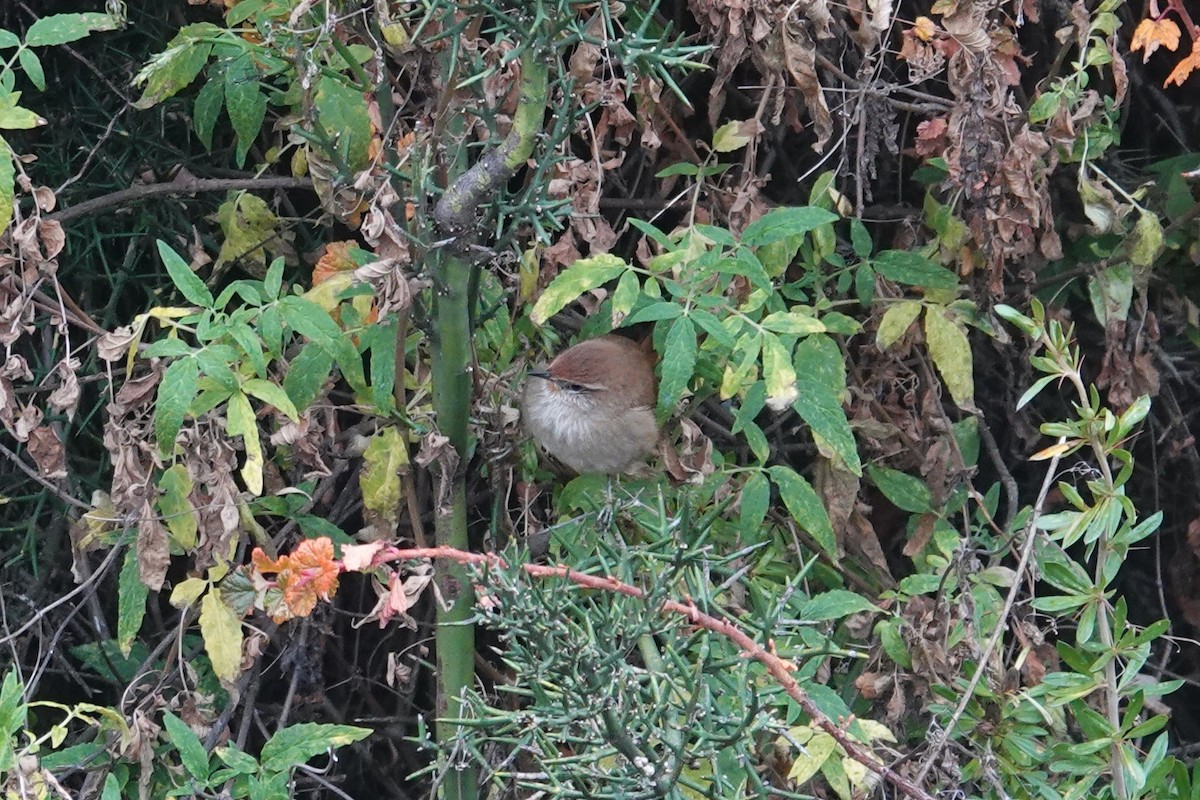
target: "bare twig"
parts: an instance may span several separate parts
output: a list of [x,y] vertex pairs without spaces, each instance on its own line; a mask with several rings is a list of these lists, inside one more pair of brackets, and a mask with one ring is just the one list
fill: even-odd
[[[981,654],[969,684],[963,692],[956,708],[940,735],[923,758],[916,780],[918,784],[922,782],[948,740],[970,701],[986,669],[989,660],[1007,626],[1007,621],[1022,583],[1019,579],[1014,579],[994,628]],[[1055,477],[1061,455],[1055,455],[1050,462],[1037,499],[1025,528],[1025,538],[1015,575],[1019,576],[1024,574],[1028,566],[1036,536],[1035,526]],[[1060,444],[1065,441],[1065,437],[1060,437]]]
[[203,192],[242,190],[297,189],[310,189],[313,183],[309,178],[273,177],[201,179],[197,178],[177,178],[169,182],[136,186],[84,201],[43,217],[63,224],[88,215],[150,197],[174,194],[195,194]]

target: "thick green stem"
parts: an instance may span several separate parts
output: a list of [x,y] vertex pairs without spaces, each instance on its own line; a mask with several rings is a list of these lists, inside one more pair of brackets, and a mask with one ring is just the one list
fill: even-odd
[[[469,549],[465,493],[465,460],[468,455],[468,417],[471,398],[469,300],[467,289],[469,265],[465,260],[447,253],[440,259],[435,314],[435,337],[432,361],[432,400],[440,432],[448,438],[453,452],[441,461],[442,474],[435,509],[436,545]],[[462,717],[462,694],[473,681],[474,626],[467,623],[472,614],[473,592],[462,565],[438,564],[437,585],[443,605],[439,606],[436,639],[439,686],[437,737],[445,747],[459,735],[458,726],[451,721]],[[471,800],[477,796],[477,776],[474,769],[448,769],[443,779],[444,797],[456,800]]]
[[[521,60],[522,72],[519,104],[508,136],[465,171],[464,114],[458,113],[444,126],[448,157],[446,173],[452,178],[433,214],[439,235],[454,239],[456,244],[429,253],[435,286],[432,361],[432,402],[440,433],[447,437],[451,453],[441,460],[442,473],[435,509],[436,545],[469,550],[465,484],[466,468],[470,453],[468,421],[472,396],[471,361],[471,246],[475,238],[477,208],[496,193],[532,153],[546,106],[548,67],[534,62],[531,49]],[[443,605],[439,606],[436,637],[439,689],[437,736],[443,748],[450,749],[463,732],[454,720],[463,718],[462,697],[474,679],[475,627],[469,623],[474,597],[464,564],[443,561],[437,565],[437,585]],[[447,765],[440,785],[445,800],[474,800],[478,795],[478,770]],[[454,761],[466,765],[468,756]]]

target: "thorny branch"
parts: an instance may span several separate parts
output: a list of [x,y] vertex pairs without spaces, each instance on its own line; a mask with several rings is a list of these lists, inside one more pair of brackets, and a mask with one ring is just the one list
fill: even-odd
[[[905,795],[918,800],[935,800],[934,796],[923,790],[920,786],[882,763],[877,757],[847,734],[844,728],[821,711],[791,674],[796,667],[778,656],[771,647],[763,647],[734,624],[702,612],[692,602],[663,601],[659,609],[660,613],[681,615],[694,625],[729,639],[747,656],[761,663],[791,698],[856,761],[891,784]],[[371,562],[371,567],[399,560],[448,559],[461,564],[507,567],[507,563],[496,553],[480,554],[444,547],[400,549],[393,546],[380,549]],[[564,578],[582,587],[616,593],[644,601],[648,596],[643,590],[612,577],[585,574],[563,566],[553,566],[525,563],[520,568],[530,576],[538,578]]]

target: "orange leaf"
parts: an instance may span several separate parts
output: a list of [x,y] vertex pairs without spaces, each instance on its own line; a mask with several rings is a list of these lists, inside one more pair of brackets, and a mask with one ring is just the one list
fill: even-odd
[[1171,51],[1175,51],[1178,47],[1181,35],[1179,27],[1172,19],[1164,18],[1158,20],[1146,19],[1139,24],[1134,33],[1130,45],[1130,52],[1144,48],[1143,63],[1147,62],[1151,55],[1161,46]]
[[279,560],[271,560],[260,547],[255,547],[252,553],[252,563],[259,573],[265,573],[278,572],[282,567]]
[[356,269],[358,265],[349,255],[350,248],[355,247],[356,243],[352,241],[342,241],[327,244],[325,252],[320,258],[314,268],[312,278],[312,286],[317,286],[339,273]]
[[929,42],[933,37],[937,30],[937,26],[929,17],[923,16],[919,16],[915,21],[912,31],[919,39],[925,42]]

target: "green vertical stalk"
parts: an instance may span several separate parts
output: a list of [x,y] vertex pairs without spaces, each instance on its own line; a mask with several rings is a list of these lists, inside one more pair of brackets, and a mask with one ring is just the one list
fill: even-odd
[[[469,168],[465,169],[465,114],[452,109],[443,130],[447,186],[432,215],[440,236],[448,237],[448,244],[429,254],[435,284],[432,361],[432,400],[439,430],[448,439],[455,455],[443,461],[442,468],[450,471],[448,488],[436,498],[435,533],[437,545],[468,550],[465,478],[470,449],[468,420],[471,403],[471,273],[480,204],[491,198],[528,159],[541,128],[547,95],[548,69],[531,46],[522,57],[519,101],[507,136]],[[470,624],[474,597],[465,566],[447,559],[437,562],[436,582],[443,602],[449,604],[438,608],[436,639],[439,689],[436,735],[443,749],[453,749],[453,744],[463,733],[457,721],[463,717],[462,695],[472,685],[475,648],[474,626]],[[478,795],[478,770],[470,767],[444,769],[441,789],[444,800],[475,800]],[[447,80],[447,92],[454,81]]]
[[[469,298],[467,289],[470,266],[465,259],[445,252],[434,260],[437,278],[432,359],[432,400],[440,432],[447,437],[457,457],[443,463],[442,468],[452,470],[448,496],[440,498],[435,513],[436,544],[465,550],[469,548],[465,491],[465,467],[469,452],[468,419],[471,398]],[[439,606],[436,635],[439,689],[437,738],[446,747],[460,732],[454,720],[462,718],[462,692],[472,684],[475,646],[475,627],[467,622],[472,614],[474,597],[465,566],[447,559],[437,562],[437,584],[442,600],[450,606]],[[443,796],[449,800],[473,800],[477,795],[478,781],[475,769],[448,769],[443,779]]]

